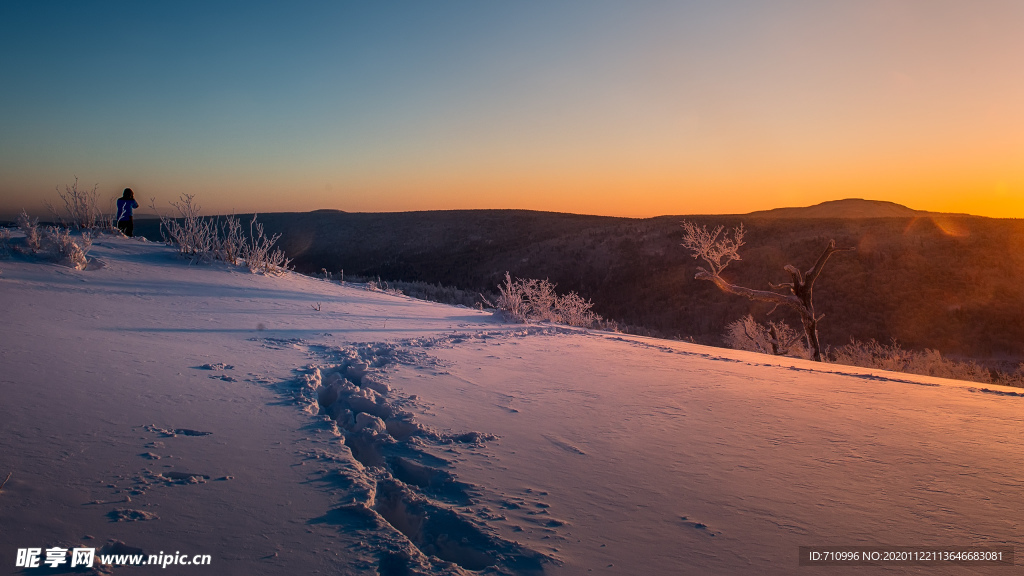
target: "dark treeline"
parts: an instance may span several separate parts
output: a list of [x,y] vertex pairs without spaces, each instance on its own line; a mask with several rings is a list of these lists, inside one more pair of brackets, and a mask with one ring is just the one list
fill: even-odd
[[903,218],[838,219],[781,219],[752,216],[667,216],[649,219],[628,219],[539,212],[482,210],[399,213],[348,213],[332,211],[259,215],[269,234],[281,233],[283,246],[300,272],[316,273],[325,268],[333,274],[436,283],[477,291],[492,292],[507,270],[515,277],[551,279],[561,292],[573,290],[594,301],[594,310],[605,317],[668,337],[694,338],[698,342],[719,345],[726,325],[750,312],[759,320],[780,318],[798,327],[798,319],[782,308],[767,317],[771,307],[722,293],[710,283],[693,280],[697,264],[680,245],[683,218],[710,226],[745,224],[747,233],[741,261],[733,263],[723,275],[735,283],[759,289],[790,280],[783,267],[791,263],[805,271],[831,238],[853,251],[835,254],[815,286],[816,308],[826,315],[820,326],[823,344],[836,346],[854,339],[898,340],[905,348],[930,348],[956,356],[1013,360],[1024,357],[1024,221],[963,216],[931,215]]

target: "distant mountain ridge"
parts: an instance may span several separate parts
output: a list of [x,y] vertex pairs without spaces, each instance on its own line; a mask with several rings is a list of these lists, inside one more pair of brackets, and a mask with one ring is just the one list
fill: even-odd
[[[803,218],[822,219],[897,218],[918,217],[928,215],[937,215],[967,217],[972,215],[961,213],[949,213],[917,210],[894,202],[856,198],[826,201],[815,205],[803,207],[785,207],[756,211],[743,214],[719,214],[719,216],[745,216],[759,218]],[[462,214],[472,217],[483,214],[520,214],[533,213],[538,215],[549,214],[562,214],[587,218],[604,218],[615,219],[621,217],[605,217],[566,213],[527,210],[503,209],[429,210],[405,212],[350,212],[342,210],[324,208],[307,212],[312,215],[403,214],[421,214],[425,215]],[[17,217],[16,213],[0,213],[0,223],[13,224]],[[135,220],[160,218],[157,214],[135,211]],[[669,217],[680,217],[684,215],[662,215],[654,218]],[[645,220],[643,219],[627,218],[631,220]]]
[[[673,216],[638,219],[515,210],[483,210],[364,213],[329,211],[259,214],[268,235],[282,234],[279,242],[300,272],[330,271],[336,279],[356,277],[425,282],[492,294],[508,272],[516,278],[548,278],[562,292],[575,291],[594,302],[594,311],[607,318],[657,334],[689,338],[717,346],[727,325],[751,312],[760,322],[770,318],[800,325],[782,309],[772,313],[771,307],[721,293],[712,283],[693,280],[698,264],[682,245],[683,219],[712,227],[746,225],[742,258],[727,269],[728,278],[739,285],[763,288],[790,280],[784,268],[788,263],[806,270],[830,239],[850,251],[835,255],[815,287],[816,311],[827,315],[819,336],[826,345],[841,346],[852,338],[887,342],[894,338],[907,349],[930,349],[966,357],[1024,359],[1024,251],[1006,250],[1005,246],[1024,246],[1024,220],[965,216],[919,211],[888,202],[846,200],[809,207],[750,214]],[[137,221],[135,233],[159,240],[159,221]]]
[[828,201],[806,207],[789,207],[751,212],[745,216],[776,218],[853,218],[914,217],[933,213],[913,209],[903,205],[888,201],[869,200],[856,198]]

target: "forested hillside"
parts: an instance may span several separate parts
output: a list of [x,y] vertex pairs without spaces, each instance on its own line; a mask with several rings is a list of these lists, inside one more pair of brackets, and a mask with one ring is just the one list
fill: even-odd
[[[751,311],[761,321],[772,308],[719,292],[711,283],[693,280],[697,264],[680,245],[682,220],[689,219],[709,227],[745,225],[747,233],[741,261],[733,263],[724,273],[732,282],[758,289],[789,280],[785,264],[809,268],[830,238],[851,251],[834,254],[814,288],[817,311],[826,315],[820,326],[824,344],[839,345],[855,339],[898,340],[905,348],[935,348],[946,354],[1013,360],[1024,356],[1024,221],[934,214],[887,218],[778,218],[762,215],[704,216],[664,216],[647,220],[522,211],[443,211],[399,213],[315,212],[259,215],[269,233],[282,233],[282,243],[300,272],[343,271],[348,276],[378,276],[385,280],[416,280],[492,292],[506,271],[517,277],[549,278],[562,291],[574,290],[594,301],[596,312],[622,323],[646,328],[657,334],[719,345],[726,325]],[[771,315],[797,325],[797,319],[781,308]]]

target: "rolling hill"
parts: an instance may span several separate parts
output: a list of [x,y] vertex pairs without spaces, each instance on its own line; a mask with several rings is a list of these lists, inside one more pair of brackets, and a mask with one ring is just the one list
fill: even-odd
[[748,213],[746,217],[771,218],[864,218],[915,217],[928,214],[927,212],[915,210],[893,202],[861,199],[845,199],[841,200],[829,201],[807,207],[786,207]]
[[[810,266],[830,238],[849,251],[834,255],[815,287],[817,310],[827,316],[820,327],[823,344],[836,346],[854,339],[898,340],[905,348],[936,349],[946,354],[1014,364],[1024,357],[1024,232],[1024,221],[917,212],[891,203],[847,200],[796,210],[723,216],[669,216],[635,219],[510,210],[349,213],[335,211],[260,214],[268,232],[282,234],[282,244],[300,271],[315,273],[325,269],[334,274],[436,283],[492,293],[506,271],[520,278],[549,278],[562,291],[573,290],[594,301],[597,313],[647,333],[720,345],[724,326],[750,312],[763,321],[771,308],[721,293],[709,283],[693,280],[697,264],[680,245],[682,220],[689,219],[708,226],[745,224],[747,235],[741,261],[733,263],[725,274],[735,283],[756,288],[788,280],[784,265]],[[901,216],[853,217],[856,213],[897,213]],[[797,322],[780,309],[770,317]]]

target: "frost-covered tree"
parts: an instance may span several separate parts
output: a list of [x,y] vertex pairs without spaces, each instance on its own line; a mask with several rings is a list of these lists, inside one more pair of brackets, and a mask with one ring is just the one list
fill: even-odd
[[790,275],[793,281],[777,285],[769,284],[772,290],[781,290],[785,293],[747,288],[730,283],[721,276],[721,272],[734,260],[741,260],[739,250],[744,244],[745,231],[742,224],[732,230],[731,236],[721,225],[710,232],[705,225],[698,227],[695,223],[683,221],[684,234],[682,245],[689,250],[694,258],[703,260],[707,267],[699,266],[695,279],[711,281],[725,292],[758,301],[788,306],[796,310],[800,316],[806,343],[816,361],[822,361],[821,348],[818,336],[817,325],[824,315],[816,315],[812,301],[813,286],[830,256],[837,251],[834,239],[830,241],[813,265],[804,273],[791,264],[783,267]]

